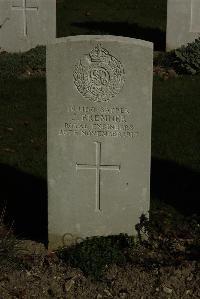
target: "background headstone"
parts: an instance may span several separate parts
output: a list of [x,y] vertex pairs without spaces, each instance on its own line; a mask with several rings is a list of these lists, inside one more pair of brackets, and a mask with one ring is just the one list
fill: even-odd
[[186,45],[191,42],[195,41],[196,38],[200,37],[200,0],[168,0],[167,13],[167,20],[166,47],[167,51],[169,51],[181,47],[182,45]]
[[192,0],[191,13],[191,23],[190,30],[191,32],[195,32],[199,33],[199,37],[200,35],[200,1],[198,0]]
[[55,247],[68,243],[67,239],[83,238],[90,236],[126,233],[133,236],[135,232],[135,225],[142,213],[148,213],[149,207],[149,202],[151,127],[152,67],[153,54],[152,43],[129,38],[108,36],[77,36],[57,39],[57,43],[47,46],[47,85],[48,107],[47,117],[48,127],[48,184],[49,226],[49,247]]
[[26,51],[39,45],[44,45],[49,42],[56,37],[56,0],[0,0],[0,49],[10,52],[20,52]]

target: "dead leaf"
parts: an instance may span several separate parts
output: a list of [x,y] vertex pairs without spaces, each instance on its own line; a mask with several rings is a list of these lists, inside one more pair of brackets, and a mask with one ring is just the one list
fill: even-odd
[[10,132],[13,132],[14,129],[11,127],[7,127],[6,130]]
[[10,153],[15,153],[15,150],[8,148],[3,148],[3,151]]
[[67,292],[73,287],[75,283],[74,279],[72,279],[68,281],[65,283],[65,289]]

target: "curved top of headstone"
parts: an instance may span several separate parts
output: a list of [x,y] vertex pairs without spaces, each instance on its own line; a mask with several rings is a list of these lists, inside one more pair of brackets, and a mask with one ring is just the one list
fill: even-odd
[[106,35],[75,35],[77,36],[72,36],[57,38],[52,42],[54,43],[71,42],[77,42],[86,41],[95,40],[99,42],[104,41],[118,42],[126,44],[132,44],[140,46],[147,47],[151,49],[153,49],[153,43],[151,42],[139,39],[132,38],[120,36]]

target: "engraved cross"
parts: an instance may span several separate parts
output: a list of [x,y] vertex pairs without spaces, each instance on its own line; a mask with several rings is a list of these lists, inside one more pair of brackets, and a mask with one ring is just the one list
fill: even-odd
[[27,37],[27,11],[38,11],[39,8],[36,5],[35,7],[27,6],[27,0],[22,0],[22,6],[18,6],[14,5],[11,6],[11,9],[17,11],[17,10],[22,11],[23,15],[23,19],[24,31],[24,36]]
[[7,17],[6,17],[3,22],[4,23],[0,24],[0,30],[4,25],[4,24],[11,18]]
[[120,172],[120,165],[107,165],[109,164],[103,165],[101,163],[101,143],[99,142],[94,142],[96,146],[96,159],[95,164],[80,164],[76,163],[76,170],[87,170],[85,169],[91,170],[95,170],[96,174],[96,186],[95,190],[96,200],[96,206],[95,211],[101,211],[100,202],[100,186],[101,172],[104,171],[116,171]]

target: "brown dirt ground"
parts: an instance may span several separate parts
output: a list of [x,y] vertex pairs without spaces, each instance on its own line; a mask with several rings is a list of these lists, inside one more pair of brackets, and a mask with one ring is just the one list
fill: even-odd
[[200,262],[196,261],[184,261],[178,266],[168,266],[150,269],[145,268],[144,266],[131,264],[121,267],[114,265],[108,267],[105,271],[104,279],[100,281],[95,281],[91,278],[84,275],[80,269],[75,269],[65,265],[53,254],[49,253],[42,244],[31,241],[23,241],[23,247],[27,250],[23,254],[23,260],[27,260],[31,265],[28,269],[18,269],[9,267],[0,269],[0,299],[8,299],[21,298],[19,299],[39,298],[43,299],[50,298],[65,298],[69,299],[80,298],[80,299],[93,298],[99,299],[104,298],[132,298],[136,299],[177,298],[183,299],[190,298],[200,298]]

